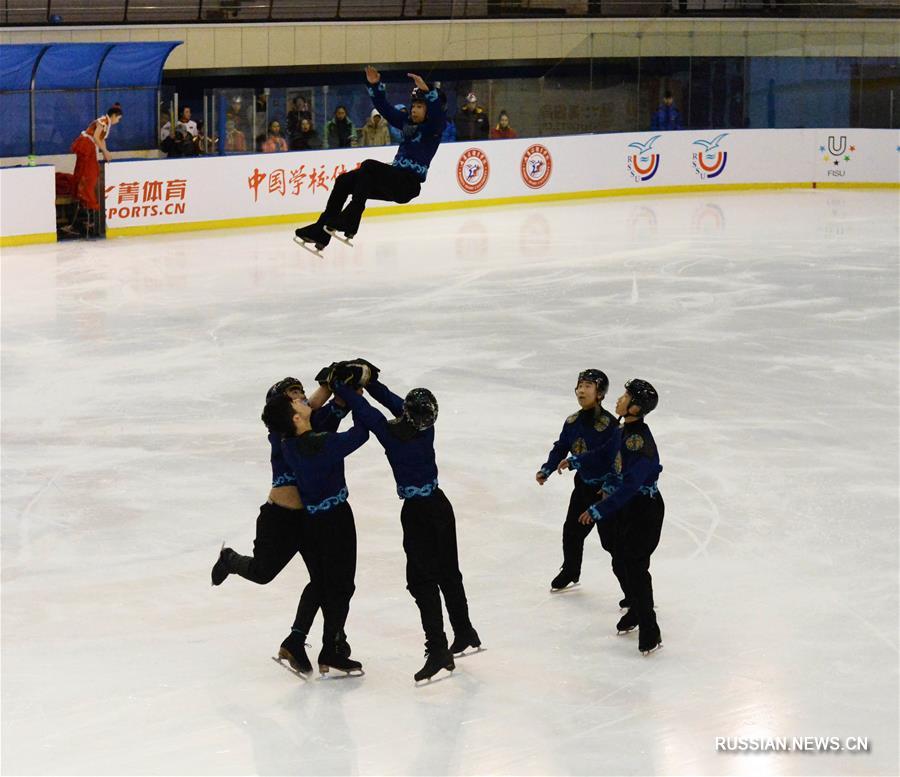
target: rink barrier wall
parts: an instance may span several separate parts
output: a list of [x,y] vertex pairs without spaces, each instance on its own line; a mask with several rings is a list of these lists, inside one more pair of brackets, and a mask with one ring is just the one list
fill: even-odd
[[0,247],[6,247],[39,243],[56,242],[55,177],[55,167],[51,165],[44,166],[0,168]]
[[[443,144],[436,155],[419,198],[407,205],[376,205],[366,210],[368,215],[397,215],[464,208],[540,203],[606,197],[808,188],[900,188],[900,130],[839,129],[719,130],[567,136]],[[133,160],[106,164],[106,221],[108,237],[282,224],[303,224],[321,213],[337,176],[371,158],[390,163],[396,151],[395,146],[267,154],[250,154],[171,160]],[[26,229],[6,216],[10,198],[3,196],[3,245],[11,238],[34,241],[50,230]],[[44,201],[52,215],[53,196],[33,192],[26,198],[15,197],[15,205]]]
[[[900,188],[900,130],[836,129],[718,130],[581,135],[443,144],[435,156],[420,196],[408,205],[378,204],[366,210],[369,215],[394,215],[473,207],[523,204],[619,196],[804,188],[831,185]],[[141,160],[107,165],[107,233],[110,237],[188,230],[254,226],[284,223],[302,224],[322,212],[337,175],[371,158],[390,163],[396,150],[395,146],[170,160]]]

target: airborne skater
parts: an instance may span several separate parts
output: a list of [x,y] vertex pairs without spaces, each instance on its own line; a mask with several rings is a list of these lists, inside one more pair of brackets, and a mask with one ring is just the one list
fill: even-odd
[[[442,137],[446,122],[444,101],[436,88],[429,86],[418,74],[408,74],[415,84],[408,115],[388,104],[380,74],[373,66],[367,66],[365,71],[374,108],[394,127],[403,134],[393,162],[388,164],[372,159],[365,160],[358,169],[343,173],[336,179],[324,211],[315,223],[295,230],[295,241],[316,255],[329,244],[332,236],[348,244],[357,233],[368,198],[406,204],[418,196]],[[349,196],[350,202],[344,207]]]

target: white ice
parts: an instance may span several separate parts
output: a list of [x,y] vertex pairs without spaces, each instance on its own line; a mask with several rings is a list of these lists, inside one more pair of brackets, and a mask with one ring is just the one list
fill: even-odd
[[[320,260],[292,244],[292,227],[197,233],[4,250],[2,261],[2,771],[8,774],[898,774],[898,204],[896,192],[820,191],[636,198],[366,219],[355,249],[335,243]],[[440,401],[437,443],[440,480],[457,513],[461,561],[473,620],[488,650],[462,659],[449,679],[416,688],[411,677],[423,661],[419,614],[405,588],[399,507],[385,458],[374,440],[348,461],[348,479],[359,535],[357,587],[346,629],[365,678],[302,682],[269,660],[287,633],[306,573],[299,557],[266,588],[235,577],[213,589],[208,576],[222,541],[249,553],[259,506],[269,489],[268,448],[259,415],[266,386],[289,373],[309,381],[325,362],[367,356],[398,393],[426,384]],[[662,402],[649,419],[661,452],[666,518],[652,570],[664,649],[642,658],[634,635],[615,636],[619,594],[595,534],[587,543],[581,588],[555,596],[547,588],[561,561],[560,534],[571,485],[566,475],[538,488],[533,477],[574,404],[575,375],[590,366],[611,375],[611,406],[626,378],[642,376],[659,387]],[[716,753],[717,737],[867,736],[868,753]]]

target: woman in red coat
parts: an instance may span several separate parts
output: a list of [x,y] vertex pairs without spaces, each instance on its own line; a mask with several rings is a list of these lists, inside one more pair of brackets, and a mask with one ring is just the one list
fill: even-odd
[[97,183],[99,176],[99,165],[97,159],[97,149],[101,151],[106,162],[111,161],[106,143],[111,127],[122,119],[122,108],[117,102],[107,110],[106,114],[92,121],[73,143],[70,150],[76,154],[76,162],[73,174],[76,197],[83,206],[94,211],[100,210],[97,195]]

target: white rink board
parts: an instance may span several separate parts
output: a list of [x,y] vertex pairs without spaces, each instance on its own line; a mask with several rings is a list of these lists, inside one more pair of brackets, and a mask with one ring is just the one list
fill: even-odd
[[[805,129],[801,130],[720,130],[604,135],[586,135],[442,145],[432,163],[429,176],[415,205],[446,204],[539,196],[553,198],[577,193],[687,187],[830,183],[846,184],[898,184],[899,131],[891,130],[851,129]],[[225,221],[255,223],[276,217],[323,211],[336,176],[369,158],[390,162],[397,147],[386,147],[116,163],[107,166],[107,227],[112,235],[119,229],[163,227]],[[540,170],[526,182],[525,170]]]
[[9,237],[52,234],[55,238],[56,226],[55,199],[55,167],[50,165],[45,166],[0,168],[0,237]]

